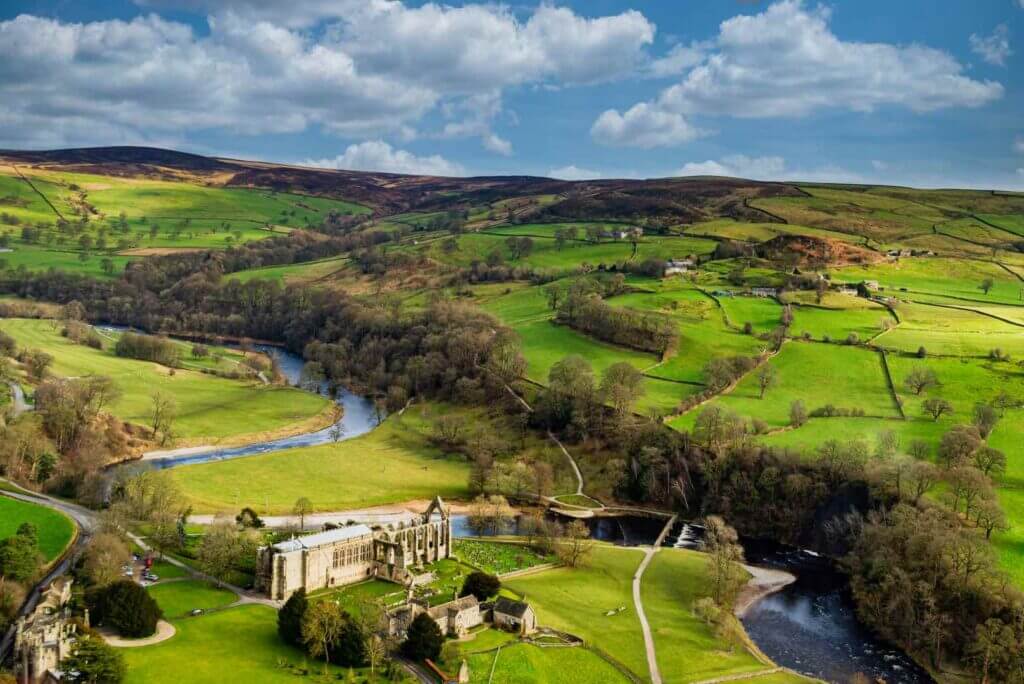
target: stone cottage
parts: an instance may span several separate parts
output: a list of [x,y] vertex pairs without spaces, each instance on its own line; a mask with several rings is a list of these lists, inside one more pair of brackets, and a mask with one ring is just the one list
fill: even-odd
[[505,597],[500,597],[495,602],[492,609],[493,623],[496,628],[502,629],[524,635],[530,634],[536,630],[537,625],[535,612],[529,604],[525,602],[512,600]]

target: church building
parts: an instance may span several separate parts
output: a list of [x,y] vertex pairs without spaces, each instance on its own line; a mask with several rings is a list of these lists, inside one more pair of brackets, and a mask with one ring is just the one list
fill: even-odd
[[411,569],[451,556],[451,517],[441,498],[436,496],[426,511],[409,523],[402,522],[372,527],[362,524],[348,525],[294,538],[261,548],[257,551],[256,588],[276,600],[285,600],[300,587],[310,592],[320,589],[350,584],[373,578],[388,580],[405,585],[412,581]]

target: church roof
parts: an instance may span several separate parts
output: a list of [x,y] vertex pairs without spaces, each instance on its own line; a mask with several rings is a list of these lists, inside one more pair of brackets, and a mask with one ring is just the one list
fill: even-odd
[[365,524],[355,524],[295,538],[275,544],[273,548],[279,552],[287,552],[308,549],[353,539],[364,536],[372,535],[372,530]]
[[499,597],[494,606],[494,611],[500,613],[518,618],[522,618],[530,607],[528,603],[512,600],[505,597]]

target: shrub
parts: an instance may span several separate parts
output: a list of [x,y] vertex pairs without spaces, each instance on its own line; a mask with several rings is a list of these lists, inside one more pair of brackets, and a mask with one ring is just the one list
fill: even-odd
[[859,344],[860,340],[859,336],[855,332],[851,332],[846,339],[846,344],[853,346]]
[[123,657],[119,651],[105,643],[99,635],[87,634],[77,640],[70,655],[60,663],[61,670],[78,673],[75,681],[87,683],[120,684],[128,671]]
[[162,611],[146,590],[131,580],[122,580],[86,593],[86,602],[97,624],[102,624],[116,629],[123,637],[138,638],[150,636],[155,633],[157,624],[162,616]]
[[308,606],[308,602],[305,590],[301,588],[290,596],[278,613],[277,624],[279,637],[286,643],[300,648],[304,646],[302,630],[302,625]]
[[0,541],[0,575],[12,580],[22,582],[32,579],[37,573],[41,560],[41,556],[37,544],[37,536],[35,527],[27,523],[20,526],[15,535]]
[[920,346],[918,349],[916,354],[918,358],[922,358],[920,359],[926,358],[927,354],[927,350],[924,346]]
[[414,661],[422,661],[428,659],[434,660],[439,656],[444,640],[443,636],[436,622],[425,613],[421,613],[413,621],[408,630],[406,639],[402,646],[402,654]]
[[500,580],[496,576],[480,571],[474,571],[468,575],[464,581],[460,596],[466,596],[473,595],[480,601],[484,601],[497,594],[501,587]]

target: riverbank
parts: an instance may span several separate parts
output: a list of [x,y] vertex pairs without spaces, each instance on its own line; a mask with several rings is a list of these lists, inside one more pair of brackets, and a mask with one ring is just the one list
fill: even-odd
[[[327,429],[344,418],[343,407],[333,402],[316,415],[301,421],[272,430],[232,436],[210,442],[210,440],[178,440],[175,448],[150,451],[144,452],[139,460],[149,461],[201,454],[223,448],[247,447],[262,443],[291,438]],[[205,442],[200,445],[195,442]]]
[[734,606],[734,613],[738,618],[742,618],[752,606],[762,599],[782,589],[788,585],[794,583],[797,579],[796,575],[782,570],[767,568],[744,564],[744,569],[752,576],[741,591]]

